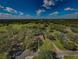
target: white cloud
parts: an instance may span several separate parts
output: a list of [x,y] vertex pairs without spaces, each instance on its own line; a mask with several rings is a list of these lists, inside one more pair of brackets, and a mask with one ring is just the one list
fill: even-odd
[[43,3],[45,4],[41,5],[47,9],[51,8],[50,7],[50,6],[54,6],[55,4],[53,0],[43,0]]
[[63,0],[43,0],[43,5],[41,5],[47,9],[50,9],[52,7],[50,6],[55,6],[56,4],[56,2],[61,1],[59,2],[63,2]]
[[78,12],[73,13],[76,14],[78,14]]
[[2,10],[4,8],[1,4],[0,7]]
[[62,18],[69,19],[78,19],[78,14],[65,14],[67,15],[63,15]]
[[67,11],[76,11],[77,9],[69,7],[68,7],[63,10]]
[[14,9],[10,7],[5,7],[1,5],[0,4],[0,9],[5,10],[3,11],[9,12],[7,14],[5,13],[1,13],[0,15],[5,14],[6,15],[9,14],[20,15],[21,17],[24,13],[20,11]]
[[17,14],[17,11],[14,9],[10,7],[6,7],[4,10],[8,12]]
[[0,13],[0,16],[12,16],[12,14],[4,13]]
[[78,14],[65,14],[67,15],[62,15],[50,16],[45,17],[41,16],[43,17],[39,16],[34,16],[34,17],[29,15],[23,16],[12,16],[14,15],[10,16],[6,16],[4,15],[0,16],[0,19],[30,19],[28,20],[33,19],[78,19]]
[[46,11],[42,9],[38,9],[36,12],[37,16],[38,16],[43,12],[44,12]]
[[49,19],[78,19],[78,14],[66,14],[64,15],[57,15],[53,16],[55,15],[47,17]]
[[25,14],[23,12],[19,12],[20,17],[21,16]]
[[63,0],[56,0],[54,1],[59,1],[63,2]]
[[59,13],[60,12],[56,11],[54,12],[48,15],[51,15],[49,16],[54,15],[58,15]]

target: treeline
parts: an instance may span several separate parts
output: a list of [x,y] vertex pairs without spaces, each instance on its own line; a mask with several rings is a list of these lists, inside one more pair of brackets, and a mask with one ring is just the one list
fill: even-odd
[[31,22],[38,23],[50,23],[48,22],[53,23],[51,22],[58,24],[78,24],[78,19],[10,19],[12,20],[8,19],[3,19],[5,20],[1,19],[3,20],[0,19],[0,23],[4,24],[8,24],[12,23],[10,24],[15,23],[19,23],[23,24]]

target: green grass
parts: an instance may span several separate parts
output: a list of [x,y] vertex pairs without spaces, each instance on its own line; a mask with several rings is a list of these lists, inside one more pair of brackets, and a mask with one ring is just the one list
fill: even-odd
[[2,27],[0,27],[0,32],[5,32],[6,30],[6,26]]
[[64,59],[78,59],[78,56],[65,56]]
[[[35,34],[35,33],[40,32],[40,31],[43,32],[45,34],[45,36],[48,36],[48,34],[50,34],[55,37],[56,40],[54,40],[53,41],[46,38],[46,40],[43,41],[43,45],[40,47],[39,48],[41,52],[47,52],[47,51],[55,50],[55,47],[53,45],[54,42],[55,44],[60,50],[66,50],[63,45],[60,41],[61,38],[60,39],[61,31],[60,30],[63,30],[64,31],[64,28],[63,27],[64,25],[60,25],[61,23],[60,24],[55,24],[51,22],[51,23],[46,23],[46,24],[45,23],[33,23],[31,22],[31,23],[26,23],[26,24],[18,24],[18,23],[15,23],[15,24],[10,24],[7,26],[4,25],[4,26],[2,24],[0,24],[2,26],[0,27],[0,32],[2,32],[1,35],[3,35],[10,31],[9,30],[12,30],[10,32],[12,31],[13,33],[18,33],[19,32],[19,33],[26,32],[25,34],[26,35],[26,38],[25,39],[23,37],[24,41],[22,43],[25,43],[23,44],[24,46],[28,46],[28,43],[31,43],[32,41],[31,42],[33,34]],[[0,53],[0,59],[6,59],[6,54],[3,53]],[[71,32],[68,33],[69,36],[74,37],[74,35],[75,33]],[[66,56],[65,59],[68,59],[69,58],[69,59],[73,59],[73,58],[76,59],[76,57],[74,57],[72,58],[71,56]],[[6,41],[9,40],[4,37],[5,38],[4,40],[6,39]],[[46,28],[45,25],[47,25],[48,24],[48,26]],[[3,42],[5,41],[2,42],[5,47],[5,44]],[[56,29],[58,29],[57,31]],[[8,34],[10,36],[10,34]],[[8,43],[7,45],[9,45]],[[45,30],[44,27],[45,27]],[[51,31],[53,31],[51,32]],[[29,40],[29,39],[31,39]],[[38,57],[37,58],[38,59]],[[69,23],[70,24],[70,23]],[[76,33],[77,34],[77,33]],[[13,34],[12,34],[13,35]],[[15,35],[15,34],[14,34]],[[73,34],[73,35],[72,34]],[[24,36],[24,35],[23,35]],[[8,37],[8,36],[7,36]],[[27,39],[27,40],[26,40]],[[2,46],[2,45],[1,45]]]
[[7,55],[4,53],[0,53],[0,59],[7,59]]
[[54,44],[61,50],[66,50],[61,43],[60,40],[57,40],[52,43],[56,43]]
[[44,39],[44,43],[40,49],[42,51],[49,51],[54,49],[52,42],[53,41],[51,41],[47,39],[45,41]]
[[61,50],[66,50],[60,40],[61,38],[60,39],[61,32],[59,31],[53,30],[55,31],[51,34],[55,37],[56,40],[52,42]]
[[[54,59],[54,58],[51,54],[52,52],[55,48],[54,48],[51,40],[47,39],[45,40],[44,41],[44,42],[42,46],[40,48],[40,54],[38,56],[34,56],[34,58],[32,59]],[[51,50],[51,53],[48,52],[50,52]]]

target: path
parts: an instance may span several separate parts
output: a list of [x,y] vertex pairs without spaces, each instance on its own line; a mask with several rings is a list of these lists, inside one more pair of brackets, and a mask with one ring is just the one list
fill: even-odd
[[53,46],[55,47],[57,55],[58,58],[63,59],[64,59],[64,56],[78,56],[78,51],[63,51],[58,48],[54,43],[53,41]]
[[38,52],[35,52],[35,53],[31,51],[30,52],[27,48],[21,55],[16,57],[15,59],[32,59],[34,55],[35,56],[38,55]]
[[[54,43],[53,41],[53,45],[56,51],[55,52],[57,53],[57,57],[61,59],[64,59],[64,56],[77,56],[78,55],[78,51],[63,51],[58,48]],[[34,56],[38,55],[38,52],[34,53],[35,52],[29,51],[27,48],[21,55],[16,57],[16,59],[33,59],[33,55]]]

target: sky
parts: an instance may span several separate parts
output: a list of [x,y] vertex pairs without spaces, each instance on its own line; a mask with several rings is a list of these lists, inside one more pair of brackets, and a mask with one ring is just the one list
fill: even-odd
[[61,18],[66,19],[73,19],[77,18],[78,14],[78,0],[0,0],[0,18],[6,18],[4,19],[9,18],[18,18],[16,19],[23,18],[25,19],[30,18],[38,18],[36,19],[40,18],[53,19],[63,19]]

